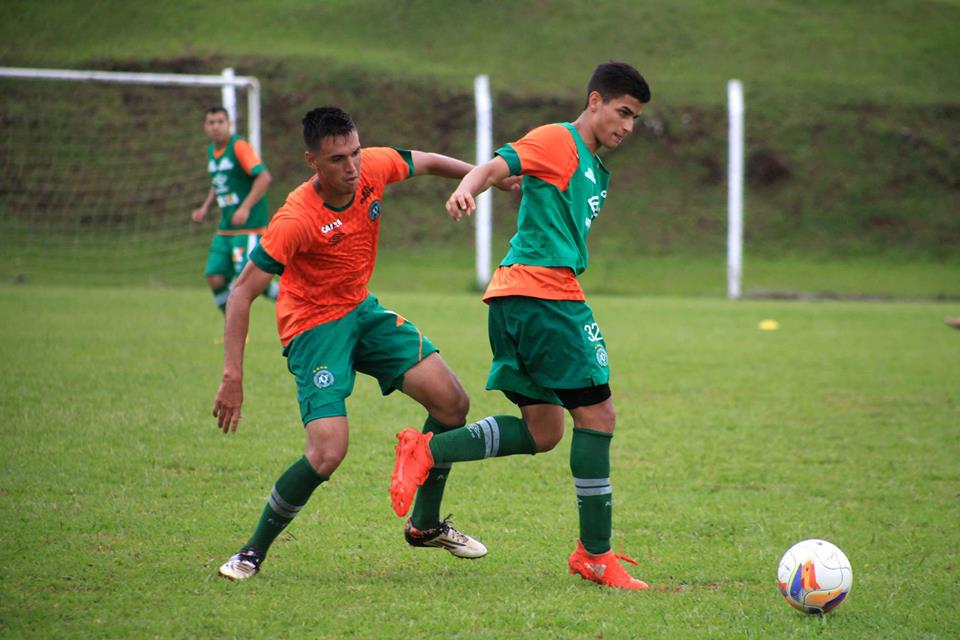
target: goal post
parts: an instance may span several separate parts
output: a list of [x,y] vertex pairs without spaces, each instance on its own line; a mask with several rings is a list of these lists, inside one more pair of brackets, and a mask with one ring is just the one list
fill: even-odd
[[[492,234],[492,190],[489,189],[477,197],[477,209],[475,213],[475,226],[476,282],[481,291],[488,285],[491,273],[490,269]],[[474,83],[476,110],[476,164],[479,165],[490,160],[492,155],[492,103],[488,75],[477,75]]]
[[186,284],[200,280],[217,215],[212,210],[203,224],[191,223],[191,214],[210,190],[206,156],[207,139],[202,128],[204,110],[214,104],[223,103],[235,124],[261,156],[260,85],[256,77],[236,75],[232,69],[210,75],[0,67],[0,255],[0,281],[44,281],[115,284],[124,283]]
[[729,124],[728,132],[728,204],[727,275],[727,297],[732,300],[738,300],[741,296],[743,248],[743,178],[744,156],[744,105],[742,83],[738,80],[729,80],[727,87]]

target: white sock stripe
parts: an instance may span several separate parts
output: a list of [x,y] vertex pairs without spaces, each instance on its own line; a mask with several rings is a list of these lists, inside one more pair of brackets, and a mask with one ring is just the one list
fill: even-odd
[[491,452],[488,457],[495,457],[498,455],[500,442],[500,434],[499,425],[493,416],[491,416],[485,419],[490,423],[491,427],[492,439]]
[[598,487],[588,488],[576,487],[576,496],[590,496],[610,494],[612,493],[612,486],[608,485],[603,487]]
[[487,458],[491,457],[492,438],[491,427],[486,417],[477,423],[481,428],[485,444],[485,453],[484,457]]
[[575,486],[580,487],[596,487],[610,485],[611,482],[609,477],[603,478],[580,478],[574,477]]
[[271,508],[280,515],[291,519],[297,515],[302,506],[293,505],[282,498],[275,487],[274,487],[269,497],[268,501]]
[[228,299],[230,294],[230,290],[229,289],[214,295],[214,302],[218,305],[225,303]]

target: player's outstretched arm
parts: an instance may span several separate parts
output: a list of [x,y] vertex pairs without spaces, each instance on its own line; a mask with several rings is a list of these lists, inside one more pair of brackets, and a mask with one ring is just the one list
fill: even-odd
[[432,175],[456,179],[462,178],[472,169],[473,165],[455,158],[436,153],[412,150],[411,154],[414,167],[414,175]]
[[463,214],[471,214],[476,208],[475,197],[495,185],[505,185],[510,179],[510,170],[505,160],[500,156],[496,156],[491,160],[475,167],[465,175],[446,203],[446,208],[451,217],[459,221]]
[[224,367],[222,380],[215,401],[213,416],[217,418],[218,426],[224,433],[235,432],[241,416],[241,407],[243,399],[242,379],[243,375],[243,352],[249,325],[250,308],[252,303],[267,287],[273,276],[257,267],[254,263],[248,262],[235,283],[227,304],[224,334]]

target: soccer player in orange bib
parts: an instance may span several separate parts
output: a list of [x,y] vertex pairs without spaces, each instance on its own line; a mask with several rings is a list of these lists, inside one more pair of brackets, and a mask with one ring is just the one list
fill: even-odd
[[[375,262],[385,186],[420,174],[462,179],[473,165],[439,154],[392,148],[362,148],[355,124],[347,113],[333,106],[311,110],[303,119],[305,158],[315,175],[291,192],[272,220],[233,288],[226,311],[224,371],[213,412],[223,433],[234,432],[241,417],[244,340],[248,329],[251,303],[277,274],[281,279],[276,311],[279,334],[289,369],[296,379],[301,416],[306,432],[305,453],[276,480],[255,532],[237,553],[220,567],[219,575],[239,581],[256,575],[274,539],[302,509],[318,485],[328,480],[347,454],[348,424],[345,400],[351,393],[357,371],[377,378],[384,396],[398,389],[421,404],[428,411],[424,431],[441,432],[464,425],[469,405],[468,395],[429,339],[404,317],[383,307],[367,288]],[[445,549],[458,558],[477,558],[487,554],[485,546],[438,517],[447,471],[424,486],[415,512],[417,528],[408,523],[404,536],[410,545]],[[519,181],[505,177],[499,186],[509,188]]]
[[450,197],[445,207],[455,220],[475,209],[475,196],[510,176],[522,176],[522,196],[515,235],[483,298],[488,305],[488,330],[493,359],[486,387],[502,391],[519,408],[521,416],[491,416],[459,429],[433,434],[407,429],[399,433],[395,469],[390,490],[395,511],[403,516],[420,481],[430,478],[430,469],[460,461],[550,451],[561,440],[564,430],[564,409],[570,413],[573,423],[570,463],[579,512],[579,541],[567,560],[570,572],[605,586],[634,590],[647,588],[647,584],[631,576],[619,561],[636,562],[611,550],[612,494],[609,451],[616,419],[611,397],[607,345],[576,277],[588,267],[587,237],[607,197],[610,174],[597,154],[602,147],[613,149],[633,130],[634,122],[650,99],[649,86],[635,68],[622,62],[599,64],[589,81],[584,109],[575,121],[544,125],[496,151],[496,157],[470,171]]

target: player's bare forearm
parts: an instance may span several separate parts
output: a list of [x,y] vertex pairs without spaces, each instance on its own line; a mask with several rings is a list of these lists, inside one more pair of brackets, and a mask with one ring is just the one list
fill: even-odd
[[254,299],[259,295],[271,280],[272,275],[261,270],[252,263],[248,263],[237,280],[227,304],[224,334],[224,368],[221,384],[216,397],[213,414],[218,420],[218,426],[224,433],[235,432],[240,419],[243,396],[242,384],[244,347],[249,325],[250,308]]
[[257,175],[246,198],[242,201],[241,206],[248,210],[254,206],[266,193],[268,188],[272,181],[272,177],[269,171],[265,170]]
[[194,210],[192,214],[192,220],[197,223],[202,222],[209,210],[215,198],[215,191],[213,187],[211,187],[206,198],[201,205],[201,206]]
[[208,194],[201,206],[205,213],[207,212],[212,205],[215,199],[216,195],[216,190],[212,187],[208,190]]
[[448,212],[455,220],[459,220],[463,214],[469,214],[476,209],[475,197],[495,184],[502,183],[510,177],[509,167],[501,157],[497,156],[493,159],[476,167],[466,174],[446,203],[446,208]]
[[455,179],[462,178],[472,169],[473,165],[458,159],[435,153],[418,151],[414,150],[411,154],[414,167],[414,175],[432,175]]

